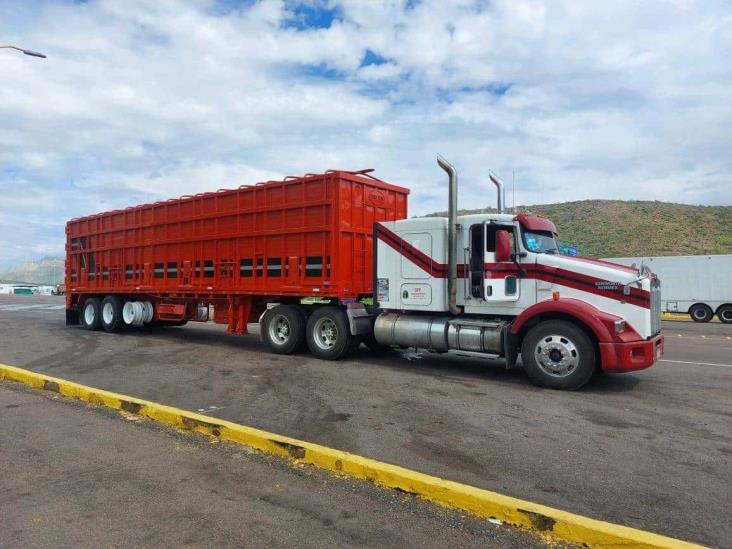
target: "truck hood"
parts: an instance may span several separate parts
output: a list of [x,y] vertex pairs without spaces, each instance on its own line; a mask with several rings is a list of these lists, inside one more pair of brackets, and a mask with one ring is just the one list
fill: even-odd
[[593,258],[565,256],[561,255],[541,254],[537,254],[537,263],[598,279],[598,281],[617,282],[617,283],[626,284],[636,280],[640,277],[640,270],[629,266]]

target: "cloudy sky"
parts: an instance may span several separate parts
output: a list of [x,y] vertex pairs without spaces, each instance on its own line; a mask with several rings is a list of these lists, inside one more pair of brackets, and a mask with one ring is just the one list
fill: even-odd
[[113,0],[96,2],[0,0],[0,42],[45,52],[47,60],[0,49],[0,268],[24,260],[63,254],[64,222],[71,217],[180,195],[333,168],[354,169],[374,167],[379,177],[411,188],[410,215],[445,209],[445,177],[433,160],[439,151],[460,169],[460,207],[492,206],[495,197],[487,178],[489,168],[518,183],[518,203],[530,204],[591,198],[655,199],[697,204],[732,204],[732,6],[727,2],[574,2],[538,2],[510,0],[410,1],[160,1]]

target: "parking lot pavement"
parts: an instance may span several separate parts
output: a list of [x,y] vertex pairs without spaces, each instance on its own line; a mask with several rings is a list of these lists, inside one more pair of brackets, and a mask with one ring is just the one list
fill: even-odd
[[336,478],[310,467],[292,468],[280,459],[265,456],[231,444],[213,444],[204,437],[175,433],[133,415],[131,422],[112,412],[66,399],[44,395],[7,382],[0,382],[0,431],[3,435],[0,447],[0,547],[143,546],[350,547],[538,547],[544,544],[532,533],[465,516],[368,483]]
[[[92,333],[64,326],[63,310],[0,310],[0,362],[191,410],[203,410],[212,415],[359,454],[581,514],[715,546],[729,546],[732,539],[732,472],[731,391],[732,387],[732,326],[663,322],[667,340],[665,361],[647,370],[625,375],[601,375],[579,392],[557,392],[532,387],[521,369],[506,371],[498,361],[429,354],[412,361],[397,353],[378,357],[363,349],[349,360],[336,363],[317,360],[308,355],[280,356],[268,354],[255,336],[229,336],[220,327],[208,324],[121,334]],[[29,303],[53,302],[51,298],[27,298]]]

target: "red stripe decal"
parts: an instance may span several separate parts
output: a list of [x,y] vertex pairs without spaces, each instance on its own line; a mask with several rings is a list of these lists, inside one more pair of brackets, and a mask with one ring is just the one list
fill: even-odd
[[[633,287],[629,296],[622,293],[622,285],[617,285],[620,291],[601,287],[602,285],[613,286],[614,282],[560,268],[538,264],[521,264],[524,271],[523,278],[530,279],[535,279],[568,287],[619,301],[625,301],[634,305],[650,309],[650,292]],[[378,232],[378,238],[426,272],[436,278],[448,278],[448,266],[436,261],[383,226],[379,225]],[[484,277],[491,279],[501,279],[508,275],[519,275],[519,270],[516,265],[507,263],[484,263]],[[457,267],[458,278],[465,278],[467,274],[467,265],[460,263]],[[608,262],[591,260],[592,263],[600,263],[610,266],[615,266]],[[620,266],[630,271],[636,272],[626,266]]]

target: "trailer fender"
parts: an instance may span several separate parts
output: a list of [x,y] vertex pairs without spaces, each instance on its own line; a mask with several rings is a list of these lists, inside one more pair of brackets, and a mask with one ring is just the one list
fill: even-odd
[[615,320],[619,321],[620,317],[603,312],[587,302],[573,298],[559,298],[561,299],[541,301],[529,307],[516,317],[511,325],[510,332],[515,335],[519,334],[526,323],[538,316],[551,315],[560,315],[574,318],[588,328],[594,335],[598,342],[610,342],[615,340],[613,324]]

